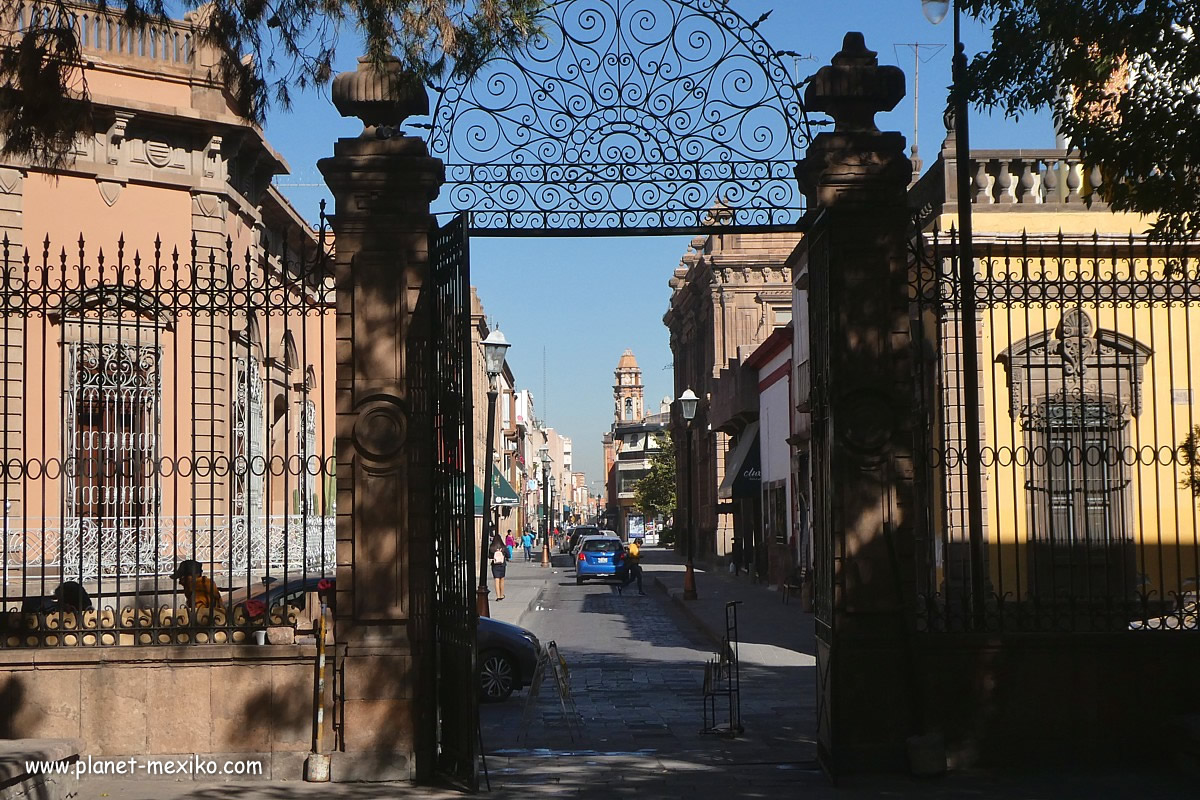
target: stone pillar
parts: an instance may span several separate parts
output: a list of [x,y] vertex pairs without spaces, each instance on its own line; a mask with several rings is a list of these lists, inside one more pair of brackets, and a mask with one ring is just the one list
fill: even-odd
[[[190,410],[193,420],[193,458],[217,458],[232,452],[229,437],[233,415],[228,400],[232,370],[229,358],[229,334],[232,319],[225,315],[194,313],[188,324],[193,349],[190,367],[192,378]],[[193,254],[196,280],[200,287],[219,285],[231,257],[228,242],[229,200],[222,193],[192,190],[191,230],[195,246]],[[225,520],[229,506],[227,502],[229,478],[201,468],[193,475],[192,484],[195,525],[207,525],[209,520]],[[188,365],[179,365],[178,369],[188,369]]]
[[817,560],[815,598],[818,634],[819,747],[829,767],[840,772],[904,769],[906,765],[906,738],[915,734],[908,601],[913,595],[913,463],[914,395],[909,323],[906,188],[912,170],[901,134],[877,130],[873,115],[893,108],[904,95],[904,76],[896,66],[881,67],[859,33],[849,33],[831,65],[820,69],[805,94],[807,108],[828,113],[836,122],[834,132],[818,134],[796,174],[809,200],[811,225],[799,252],[808,261],[813,394],[814,547]]
[[[24,425],[24,387],[22,381],[25,360],[24,331],[28,321],[22,314],[13,313],[0,316],[0,394],[4,401],[0,414],[0,456],[7,462],[21,457]],[[24,279],[23,257],[25,250],[23,206],[23,193],[26,171],[15,167],[0,167],[0,244],[7,238],[7,251],[0,250],[0,259],[7,259],[1,267],[0,280],[8,280],[15,286]],[[21,494],[23,480],[9,476],[7,469],[0,479],[0,512],[15,518],[23,516],[26,511]]]
[[346,648],[343,664],[344,752],[334,753],[331,770],[333,780],[413,779],[428,768],[431,745],[429,694],[418,687],[432,652],[428,639],[429,587],[430,511],[419,463],[430,464],[428,420],[413,419],[425,403],[419,355],[431,334],[427,317],[414,315],[421,288],[429,276],[430,206],[445,179],[442,162],[430,157],[424,141],[384,127],[414,113],[428,113],[424,91],[397,94],[396,72],[377,72],[361,59],[358,72],[339,75],[333,85],[333,101],[344,116],[358,115],[367,126],[360,137],[337,140],[334,155],[318,164],[335,198],[335,214],[329,219],[335,235],[336,315],[337,591],[335,637]]

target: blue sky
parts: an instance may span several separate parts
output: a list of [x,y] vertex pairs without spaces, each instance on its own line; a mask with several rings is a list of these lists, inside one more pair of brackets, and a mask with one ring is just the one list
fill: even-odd
[[[661,321],[671,295],[667,282],[687,246],[689,236],[632,238],[474,239],[472,246],[472,283],[477,286],[486,311],[513,344],[508,357],[519,384],[534,391],[539,415],[574,442],[575,469],[587,472],[589,484],[601,478],[602,453],[600,439],[612,421],[612,372],[624,348],[632,348],[643,370],[648,410],[656,410],[659,399],[673,391],[668,334]],[[772,47],[812,57],[797,63],[802,77],[830,61],[848,30],[860,30],[883,64],[896,64],[905,71],[908,93],[894,111],[876,117],[881,129],[901,131],[911,143],[913,124],[913,51],[901,43],[947,44],[939,54],[923,48],[920,75],[920,154],[927,164],[934,158],[944,137],[942,115],[950,72],[950,19],[935,27],[925,20],[918,0],[729,0],[729,6],[751,22],[772,8],[773,12],[758,28]],[[324,89],[298,95],[291,112],[271,111],[266,125],[268,138],[290,163],[294,175],[280,179],[285,192],[305,217],[315,218],[319,200],[327,198],[314,162],[331,154],[335,136],[357,136],[362,124],[339,117]],[[1044,115],[1016,121],[985,117],[976,112],[972,117],[972,148],[1053,147],[1052,126]],[[964,39],[969,56],[989,41],[987,30],[964,18]],[[351,37],[345,37],[338,51],[337,70],[353,70],[358,52]]]

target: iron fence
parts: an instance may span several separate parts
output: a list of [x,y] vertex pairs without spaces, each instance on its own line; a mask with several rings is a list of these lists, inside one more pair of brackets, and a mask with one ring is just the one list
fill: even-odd
[[[1200,426],[1200,272],[1194,249],[1158,246],[1136,236],[1036,236],[976,241],[977,329],[962,336],[954,233],[947,242],[933,235],[918,241],[910,282],[915,378],[922,417],[918,422],[917,625],[923,631],[963,630],[983,624],[988,630],[1039,631],[1197,630],[1197,584],[1200,574],[1200,474],[1197,460]],[[973,621],[966,483],[967,424],[962,390],[971,379],[980,387],[979,430],[984,486],[985,610]],[[963,374],[963,347],[974,345],[978,354],[979,375]]]
[[[322,578],[333,578],[335,558],[333,281],[323,226],[300,242],[253,242],[236,258],[234,245],[166,249],[159,238],[141,250],[117,238],[115,247],[90,249],[82,238],[67,249],[46,241],[32,253],[1,242],[0,318],[0,506],[4,513],[0,542],[0,646],[242,641],[257,627],[294,621],[293,610]],[[207,581],[178,573],[182,564],[194,561]]]

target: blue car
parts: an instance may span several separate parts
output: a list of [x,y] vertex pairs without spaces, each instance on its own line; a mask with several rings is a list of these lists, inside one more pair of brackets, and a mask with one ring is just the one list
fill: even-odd
[[617,578],[624,581],[628,569],[624,547],[620,538],[608,536],[595,536],[584,538],[580,545],[576,559],[576,583],[581,584],[588,578]]

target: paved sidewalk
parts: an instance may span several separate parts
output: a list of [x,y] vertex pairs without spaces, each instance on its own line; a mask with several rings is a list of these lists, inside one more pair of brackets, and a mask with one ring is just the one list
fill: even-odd
[[505,600],[498,601],[495,594],[494,583],[490,576],[490,568],[488,584],[490,616],[496,620],[520,626],[522,617],[535,605],[540,594],[547,581],[560,578],[562,567],[543,568],[540,563],[540,550],[537,554],[538,558],[532,562],[525,562],[523,553],[519,551],[517,557],[508,563],[505,581]]
[[768,667],[815,667],[814,624],[812,614],[803,612],[798,597],[785,604],[781,594],[763,584],[752,583],[748,576],[735,577],[722,570],[706,571],[696,567],[697,600],[683,600],[684,565],[672,551],[659,548],[645,548],[643,559],[645,578],[670,595],[677,605],[712,641],[714,648],[719,647],[726,630],[726,603],[736,601],[740,659],[744,665]]

